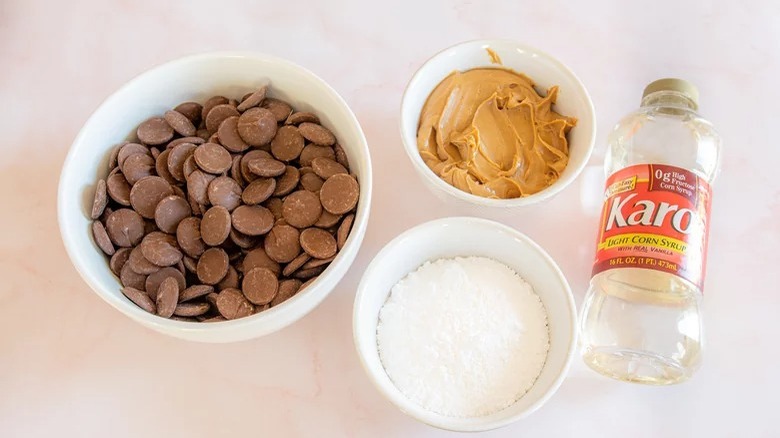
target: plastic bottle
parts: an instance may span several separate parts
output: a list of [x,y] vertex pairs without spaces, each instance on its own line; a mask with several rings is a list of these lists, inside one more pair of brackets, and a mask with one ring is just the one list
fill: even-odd
[[701,364],[703,335],[700,307],[705,268],[712,183],[719,170],[720,138],[710,123],[697,114],[698,92],[692,84],[679,79],[662,79],[649,84],[644,91],[640,108],[620,121],[609,136],[609,146],[605,161],[607,181],[593,274],[580,319],[582,358],[591,368],[604,375],[625,381],[660,385],[680,382],[690,377]]

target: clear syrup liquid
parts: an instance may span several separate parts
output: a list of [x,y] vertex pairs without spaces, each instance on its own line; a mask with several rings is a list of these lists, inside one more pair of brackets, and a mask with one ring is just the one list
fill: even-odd
[[[624,381],[660,385],[681,382],[690,377],[702,363],[703,330],[700,312],[701,291],[693,284],[672,274],[641,268],[623,268],[603,271],[592,278],[582,311],[580,325],[582,356],[587,365],[601,374]],[[605,171],[607,176],[625,167],[637,164],[666,164],[691,170],[711,183],[719,169],[720,138],[709,123],[696,114],[693,103],[684,96],[673,92],[658,92],[643,98],[642,107],[622,120],[611,133],[605,164]]]

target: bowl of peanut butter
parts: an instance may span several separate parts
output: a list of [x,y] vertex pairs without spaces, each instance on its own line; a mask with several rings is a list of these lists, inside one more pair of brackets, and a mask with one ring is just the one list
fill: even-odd
[[490,207],[516,207],[533,204],[554,196],[576,179],[590,157],[595,141],[595,112],[588,92],[574,73],[560,61],[537,49],[510,40],[476,40],[455,45],[433,56],[414,74],[406,89],[401,104],[401,133],[406,152],[426,186],[442,197]]

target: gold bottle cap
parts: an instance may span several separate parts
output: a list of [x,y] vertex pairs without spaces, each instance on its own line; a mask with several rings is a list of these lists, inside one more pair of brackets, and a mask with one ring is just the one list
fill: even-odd
[[692,101],[694,105],[695,110],[698,106],[698,102],[699,92],[695,85],[685,80],[676,78],[665,78],[654,81],[645,87],[642,98],[643,99],[650,94],[661,91],[671,91],[679,93],[685,96]]

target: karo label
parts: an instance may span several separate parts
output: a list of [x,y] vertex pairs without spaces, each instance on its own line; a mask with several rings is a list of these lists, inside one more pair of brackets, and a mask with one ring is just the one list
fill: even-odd
[[710,187],[706,180],[687,170],[667,165],[642,164],[628,167],[613,174],[607,180],[596,255],[593,268],[593,275],[610,269],[632,267],[651,269],[672,273],[702,288],[705,269],[711,195]]

